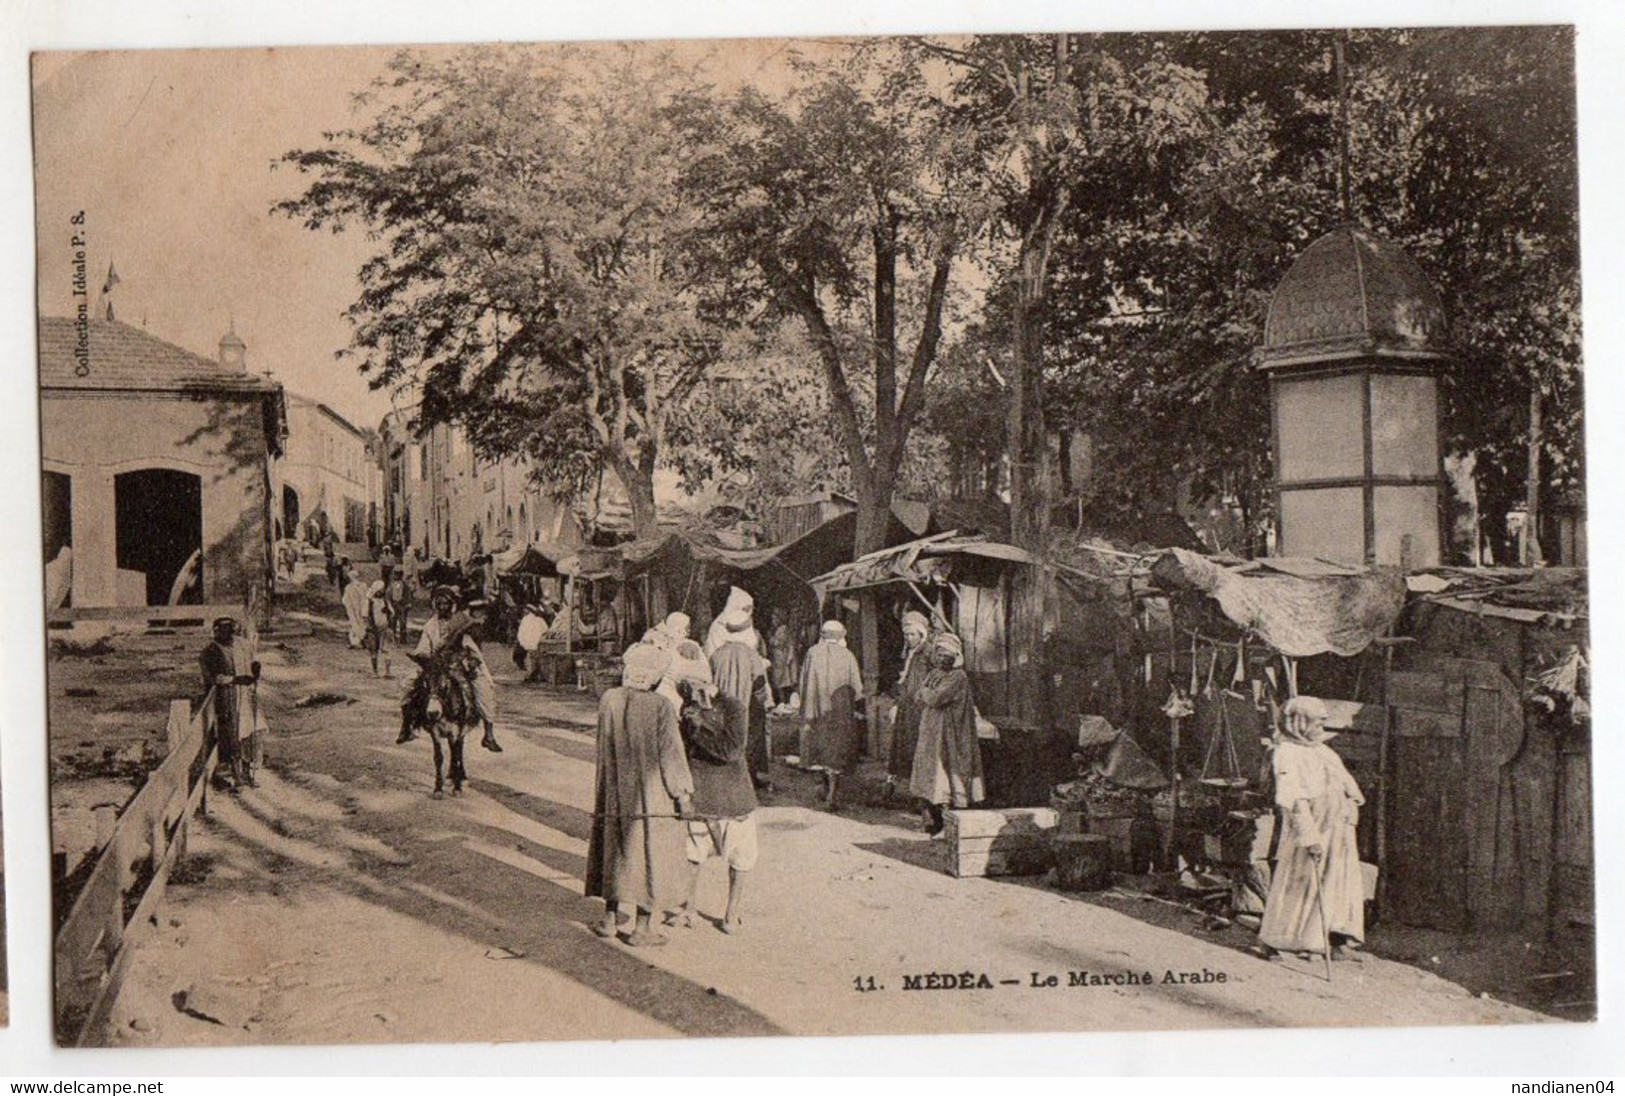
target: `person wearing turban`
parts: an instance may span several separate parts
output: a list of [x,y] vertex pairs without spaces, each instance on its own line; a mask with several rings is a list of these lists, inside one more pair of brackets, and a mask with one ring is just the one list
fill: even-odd
[[1352,947],[1364,940],[1364,888],[1356,840],[1358,809],[1365,799],[1337,753],[1328,745],[1327,706],[1320,698],[1301,696],[1287,701],[1273,751],[1275,797],[1281,820],[1277,857],[1255,950],[1268,958],[1282,951],[1323,954],[1329,945],[1332,959],[1358,960]]
[[650,925],[653,912],[677,907],[687,895],[687,827],[694,787],[679,728],[677,708],[655,689],[671,670],[672,654],[650,644],[637,643],[623,655],[623,684],[606,691],[599,704],[594,804],[584,894],[605,900],[604,916],[593,932],[606,939],[617,935],[622,907],[635,908],[633,927],[623,938],[629,946],[655,946],[666,943],[666,936]]
[[903,615],[904,661],[897,688],[897,700],[894,712],[888,763],[887,796],[897,787],[909,786],[918,740],[921,709],[918,699],[918,692],[932,666],[927,644],[930,634],[929,621],[921,612],[909,611]]
[[746,721],[743,733],[747,763],[754,788],[763,789],[770,787],[770,753],[767,738],[767,710],[770,705],[770,690],[767,679],[768,664],[759,651],[751,611],[740,610],[719,619],[723,627],[724,641],[710,654],[710,669],[718,690],[729,699]]
[[862,746],[862,734],[855,708],[863,696],[862,676],[856,659],[846,647],[846,629],[838,620],[829,620],[822,625],[820,641],[809,650],[803,661],[801,685],[801,719],[808,732],[809,762],[825,772],[825,807],[831,810],[837,809],[839,776],[855,771]]
[[927,815],[927,831],[935,838],[944,829],[944,808],[965,809],[985,799],[984,775],[976,729],[976,711],[969,677],[964,667],[963,643],[954,633],[943,632],[932,641],[930,654],[932,667],[919,688],[919,733],[909,790],[924,803]]
[[386,583],[382,580],[375,580],[369,587],[366,594],[364,645],[370,657],[373,675],[379,676],[382,662],[382,676],[389,677],[390,661],[387,652],[388,640],[392,632],[392,618],[390,605],[386,593]]

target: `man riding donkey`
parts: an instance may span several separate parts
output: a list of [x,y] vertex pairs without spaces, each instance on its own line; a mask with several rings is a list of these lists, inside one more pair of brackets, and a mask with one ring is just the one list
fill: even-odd
[[[426,668],[432,658],[447,656],[449,647],[459,655],[459,663],[467,667],[462,672],[471,691],[478,717],[483,726],[482,747],[495,752],[503,752],[494,734],[495,702],[495,683],[478,644],[470,633],[476,623],[472,617],[459,609],[459,592],[452,586],[442,585],[435,587],[431,599],[435,614],[424,624],[418,645],[412,654],[413,659]],[[417,737],[422,719],[411,702],[415,690],[409,686],[407,703],[403,704],[401,728],[397,744],[410,742]]]

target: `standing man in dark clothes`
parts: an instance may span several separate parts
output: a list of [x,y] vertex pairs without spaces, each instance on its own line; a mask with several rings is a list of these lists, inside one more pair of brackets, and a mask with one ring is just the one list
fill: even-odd
[[214,621],[212,641],[204,647],[199,658],[204,690],[213,689],[219,764],[232,791],[243,785],[257,786],[255,773],[262,761],[261,718],[257,702],[257,688],[261,667],[255,656],[254,643],[250,637],[236,635],[237,623],[234,618],[222,616]]
[[687,857],[694,869],[688,898],[678,917],[679,924],[691,925],[702,866],[713,855],[726,860],[729,876],[727,904],[720,929],[732,935],[741,926],[740,905],[745,877],[757,863],[759,852],[758,828],[755,816],[758,803],[746,758],[748,718],[745,708],[724,693],[712,704],[707,687],[685,680],[677,685],[683,699],[680,726],[694,787],[693,812],[697,817],[688,821]]
[[767,710],[771,703],[767,675],[769,666],[759,652],[759,643],[749,608],[744,608],[722,619],[721,640],[710,656],[712,675],[718,689],[747,713],[746,757],[751,777],[758,790],[770,789],[770,751],[767,739]]

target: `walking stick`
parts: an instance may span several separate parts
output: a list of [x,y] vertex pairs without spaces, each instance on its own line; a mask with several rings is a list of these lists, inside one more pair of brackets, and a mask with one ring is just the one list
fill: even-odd
[[1314,883],[1316,905],[1321,920],[1323,949],[1323,956],[1328,984],[1332,982],[1332,960],[1330,952],[1331,948],[1329,937],[1329,923],[1327,918],[1323,900],[1322,875],[1322,867],[1320,863],[1316,863],[1312,872]]

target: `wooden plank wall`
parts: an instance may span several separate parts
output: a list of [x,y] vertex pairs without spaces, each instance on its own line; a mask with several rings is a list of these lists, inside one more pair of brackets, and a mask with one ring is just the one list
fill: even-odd
[[1589,750],[1524,702],[1525,680],[1534,668],[1584,636],[1426,605],[1417,614],[1409,631],[1419,641],[1402,656],[1402,667],[1390,676],[1388,699],[1395,711],[1392,763],[1388,914],[1405,923],[1454,931],[1509,931],[1544,937],[1559,919],[1574,920],[1577,909],[1589,907],[1591,878]]

